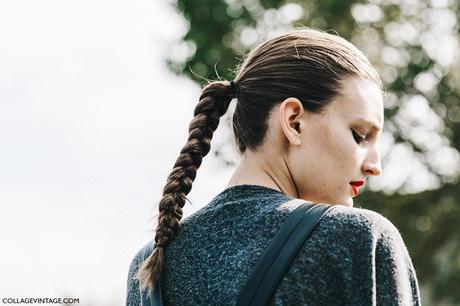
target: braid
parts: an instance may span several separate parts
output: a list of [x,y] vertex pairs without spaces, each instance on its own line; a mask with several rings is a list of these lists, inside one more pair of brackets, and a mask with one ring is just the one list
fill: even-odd
[[200,167],[203,157],[207,155],[210,150],[211,141],[214,132],[218,126],[220,118],[227,110],[232,99],[232,90],[229,82],[214,82],[209,84],[204,88],[199,102],[195,108],[194,113],[194,117],[189,126],[189,137],[174,165],[172,171],[168,177],[167,182],[163,190],[163,196],[159,203],[159,217],[155,235],[155,248],[150,256],[144,261],[136,274],[135,278],[140,281],[141,290],[148,288],[149,294],[154,286],[163,276],[166,266],[164,254],[164,247],[172,241],[179,228],[179,222],[182,217],[182,209],[185,204],[186,196],[190,191],[194,180],[196,176],[196,171]]

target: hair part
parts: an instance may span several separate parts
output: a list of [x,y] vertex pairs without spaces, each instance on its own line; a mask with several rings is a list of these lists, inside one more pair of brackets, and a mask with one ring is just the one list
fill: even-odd
[[[237,96],[238,102],[233,115],[232,126],[239,153],[243,154],[247,148],[255,150],[263,143],[268,127],[268,118],[273,107],[289,97],[297,97],[305,109],[311,112],[320,113],[330,102],[332,98],[340,94],[341,81],[350,75],[375,82],[383,93],[383,86],[379,75],[364,54],[352,44],[339,36],[311,28],[303,27],[275,37],[259,45],[249,53],[238,68],[234,82],[238,87]],[[235,92],[229,82],[225,81],[210,82],[204,87],[197,106],[194,111],[194,117],[189,126],[189,137],[174,165],[165,185],[162,198],[159,203],[159,218],[155,233],[155,250],[142,264],[134,277],[140,281],[141,290],[152,290],[156,282],[161,280],[165,273],[166,266],[164,249],[173,239],[179,228],[186,197],[190,190],[203,157],[208,154],[212,137],[219,124],[220,117],[226,113]]]

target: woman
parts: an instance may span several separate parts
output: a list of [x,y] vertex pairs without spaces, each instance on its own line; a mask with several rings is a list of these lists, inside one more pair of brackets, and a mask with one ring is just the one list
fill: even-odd
[[[262,254],[278,230],[296,207],[290,200],[295,199],[338,206],[323,217],[304,244],[286,273],[272,300],[277,305],[420,305],[419,289],[414,268],[400,233],[388,219],[373,211],[353,207],[353,200],[368,177],[380,175],[381,165],[376,144],[383,128],[383,86],[377,73],[363,53],[350,43],[335,35],[308,28],[301,28],[270,39],[250,52],[238,70],[235,80],[212,82],[204,88],[190,125],[189,139],[181,152],[167,181],[159,207],[160,214],[154,240],[142,248],[133,259],[129,271],[127,305],[139,305],[141,290],[149,289],[161,278],[163,304],[168,305],[233,305]],[[237,99],[233,122],[234,134],[242,159],[226,188],[207,205],[181,222],[182,208],[203,157],[209,152],[212,135],[233,98]],[[155,247],[142,264],[140,256],[150,246]]]

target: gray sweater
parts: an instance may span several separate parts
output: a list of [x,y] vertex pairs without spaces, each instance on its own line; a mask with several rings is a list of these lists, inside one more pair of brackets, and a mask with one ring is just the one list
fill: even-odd
[[[273,300],[273,305],[421,305],[418,283],[412,262],[398,229],[387,219],[374,211],[340,205],[327,213],[312,232],[280,283]],[[275,234],[295,208],[286,204],[292,197],[270,188],[256,185],[239,185],[227,188],[212,199],[209,204],[181,221],[181,226],[174,240],[165,249],[167,271],[161,285],[164,305],[234,305],[240,291]],[[139,257],[146,245],[134,256],[129,269],[126,306],[140,305],[139,283],[131,277],[140,265]]]

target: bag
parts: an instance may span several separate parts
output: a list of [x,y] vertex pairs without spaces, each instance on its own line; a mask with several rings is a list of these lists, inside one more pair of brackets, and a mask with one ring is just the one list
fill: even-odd
[[[236,306],[257,305],[266,305],[270,303],[281,280],[300,249],[314,228],[325,214],[335,207],[334,205],[316,204],[308,202],[304,202],[297,207],[290,215],[288,219],[277,232],[266,250],[257,264],[254,271],[247,281],[237,300]],[[161,284],[157,282],[151,295],[147,296],[146,292],[142,292],[141,301],[141,306],[163,306],[161,294]],[[153,247],[153,242],[146,250],[151,251]],[[302,201],[299,199],[294,199],[288,203]],[[147,252],[144,251],[142,261],[146,256]]]

